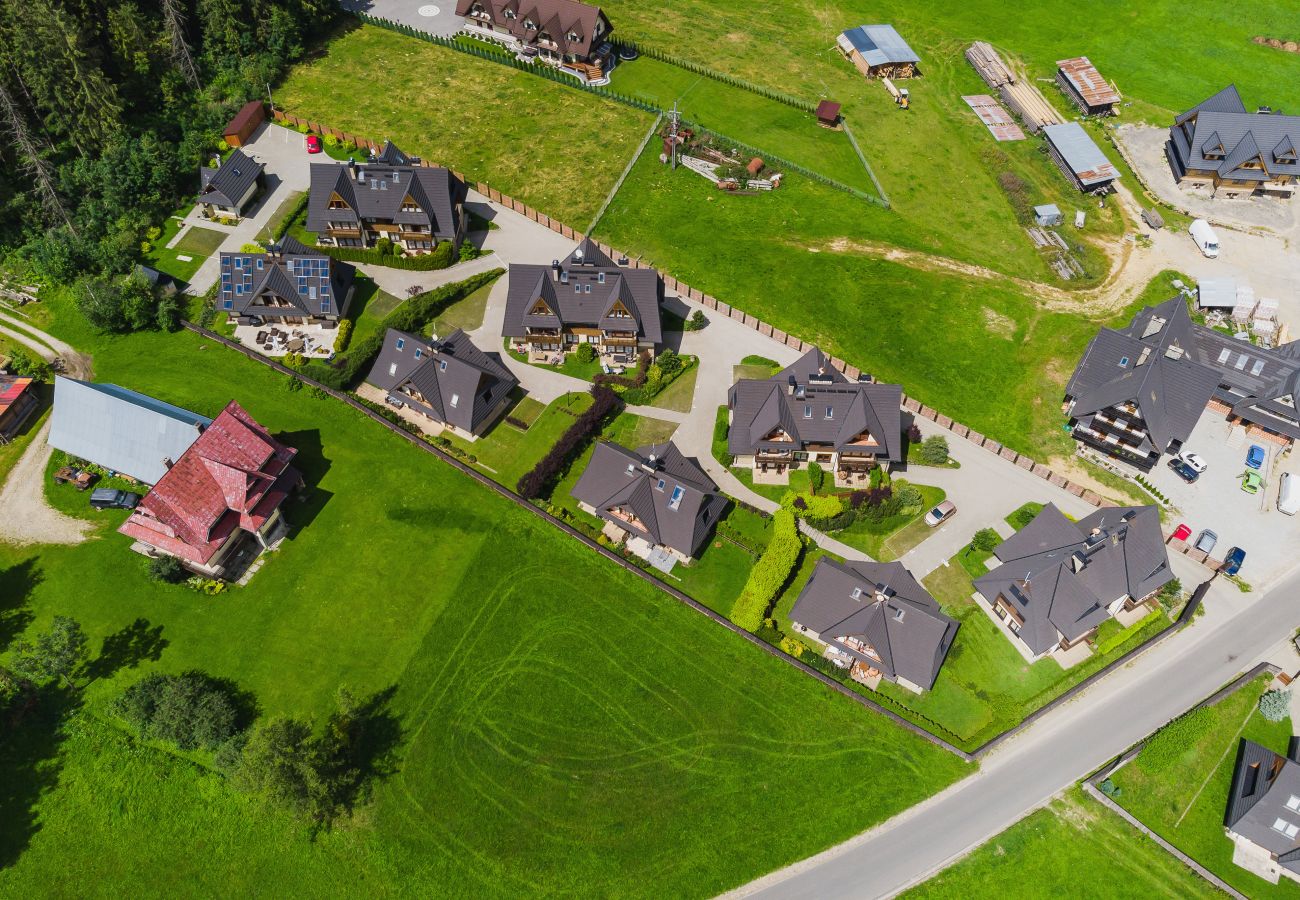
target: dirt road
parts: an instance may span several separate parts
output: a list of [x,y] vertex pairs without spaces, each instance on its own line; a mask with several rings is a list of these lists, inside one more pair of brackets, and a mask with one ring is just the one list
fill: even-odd
[[22,457],[12,470],[0,493],[0,541],[17,545],[38,544],[75,544],[85,540],[92,528],[90,523],[64,515],[50,507],[44,496],[44,473],[53,450],[47,442],[50,426],[48,421],[34,438]]

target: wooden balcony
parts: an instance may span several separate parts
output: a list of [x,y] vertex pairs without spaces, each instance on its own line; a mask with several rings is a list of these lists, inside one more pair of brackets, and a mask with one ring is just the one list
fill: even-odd
[[638,339],[634,336],[617,336],[607,335],[601,338],[603,344],[612,346],[635,347]]
[[361,237],[361,231],[359,227],[338,227],[328,226],[326,232],[327,235],[333,237],[350,237],[357,238]]

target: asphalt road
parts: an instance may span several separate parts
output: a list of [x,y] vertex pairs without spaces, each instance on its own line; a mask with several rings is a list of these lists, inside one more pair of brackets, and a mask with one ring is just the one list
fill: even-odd
[[1231,615],[1203,619],[1052,713],[988,756],[977,774],[863,835],[738,890],[734,895],[770,898],[886,898],[922,881],[969,850],[990,839],[1070,785],[1208,695],[1257,662],[1300,625],[1300,609],[1294,600],[1300,590],[1300,571],[1292,571],[1263,595],[1244,595],[1224,581],[1210,589],[1220,605],[1233,603]]

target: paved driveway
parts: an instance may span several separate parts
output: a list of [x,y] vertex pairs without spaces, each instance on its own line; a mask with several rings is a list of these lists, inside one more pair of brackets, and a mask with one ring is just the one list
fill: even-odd
[[350,12],[363,12],[372,16],[398,22],[435,35],[450,36],[457,33],[465,20],[455,14],[456,0],[342,0],[341,7]]

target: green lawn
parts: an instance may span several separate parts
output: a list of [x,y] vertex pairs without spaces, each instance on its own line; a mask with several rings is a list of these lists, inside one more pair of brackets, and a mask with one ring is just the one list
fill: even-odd
[[479,440],[471,442],[452,435],[447,435],[452,442],[476,457],[478,467],[485,469],[494,480],[513,489],[519,478],[531,469],[546,453],[555,442],[573,423],[576,417],[590,406],[592,401],[590,394],[569,393],[552,402],[526,432],[505,421],[512,414],[509,410]]
[[[861,516],[847,528],[831,533],[834,538],[863,551],[872,558],[884,561],[894,560],[908,549],[925,538],[929,529],[924,525],[923,515],[946,497],[946,492],[939,488],[925,485],[914,485],[921,493],[924,499],[919,511],[909,514],[894,515],[876,521]],[[902,479],[897,479],[892,483],[896,491],[909,483]],[[917,531],[914,526],[919,526],[924,531]]]
[[488,284],[448,307],[436,318],[434,325],[435,334],[446,335],[458,328],[470,332],[482,325],[487,302],[493,286]]
[[727,616],[748,579],[750,571],[770,539],[771,526],[769,519],[733,504],[706,547],[691,566],[676,566],[666,581],[722,615]]
[[901,895],[905,900],[965,900],[972,897],[1014,897],[1029,900],[1056,900],[1063,897],[1095,897],[1110,900],[1146,900],[1153,897],[1182,899],[1222,897],[1220,892],[1118,816],[1075,787],[1044,808],[1033,813],[925,883]]
[[191,254],[205,258],[211,256],[228,237],[227,233],[213,229],[191,226],[181,237],[172,248],[179,253]]
[[280,228],[292,213],[294,209],[301,200],[305,192],[297,191],[288,193],[278,206],[258,236],[258,241],[264,243],[273,241]]
[[[307,63],[296,67],[274,92],[282,109],[375,140],[392,139],[404,150],[466,174],[579,228],[591,219],[653,120],[649,114],[507,67],[372,26],[346,28]],[[386,78],[385,73],[402,72],[401,78]]]
[[652,399],[650,405],[660,408],[682,412],[690,412],[692,408],[695,389],[699,368],[698,364],[692,366],[677,378]]
[[1111,777],[1122,793],[1115,800],[1142,822],[1244,894],[1253,898],[1300,898],[1300,886],[1285,879],[1275,886],[1232,864],[1233,843],[1224,835],[1223,822],[1238,743],[1243,736],[1285,755],[1292,730],[1290,719],[1275,723],[1267,722],[1256,710],[1257,700],[1271,679],[1263,677],[1210,708],[1200,728],[1187,737],[1185,750],[1165,765],[1145,751]]
[[[187,283],[210,253],[201,255],[179,248],[167,248],[165,245],[176,236],[182,226],[181,218],[169,215],[160,225],[160,235],[149,252],[142,255],[145,263],[183,283]],[[183,261],[177,258],[181,255],[188,255],[193,259]],[[189,211],[189,206],[179,212],[181,217]],[[212,229],[203,229],[211,233]]]
[[400,299],[380,290],[372,278],[358,272],[354,281],[354,294],[346,315],[354,323],[351,343],[356,343],[380,329],[383,318],[401,303]]
[[[334,401],[286,390],[284,377],[186,332],[95,338],[63,306],[55,333],[94,353],[96,376],[211,415],[235,392],[252,414],[295,448],[310,489],[285,510],[295,530],[248,586],[215,599],[152,582],[113,527],[124,513],[96,515],[96,538],[76,547],[0,548],[7,643],[17,628],[43,628],[54,613],[74,616],[87,628],[94,657],[110,636],[146,633],[125,655],[104,656],[63,728],[35,719],[0,754],[0,896],[41,896],[70,876],[132,896],[159,893],[322,895],[374,892],[426,897],[456,887],[475,896],[574,893],[648,897],[716,894],[858,833],[941,789],[969,770],[963,763],[835,695],[609,564],[588,549]],[[261,714],[323,715],[341,683],[364,695],[386,691],[396,743],[390,774],[377,780],[373,802],[344,827],[319,835],[242,799],[206,768],[139,742],[104,721],[108,700],[144,672],[191,669],[226,677],[256,696]],[[791,818],[788,786],[819,796],[853,795],[858,801]]]

